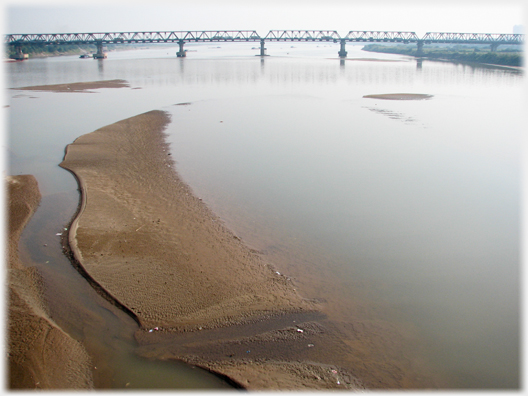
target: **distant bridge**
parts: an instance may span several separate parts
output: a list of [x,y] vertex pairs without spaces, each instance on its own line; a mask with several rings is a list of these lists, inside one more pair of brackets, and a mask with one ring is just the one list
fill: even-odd
[[6,34],[4,44],[16,47],[15,59],[22,59],[26,56],[22,52],[22,44],[33,44],[49,45],[58,44],[94,44],[98,48],[93,58],[104,58],[103,45],[107,44],[152,43],[179,43],[178,57],[185,57],[184,43],[193,42],[260,42],[260,56],[266,56],[265,42],[284,41],[309,42],[329,42],[340,43],[339,57],[343,58],[347,57],[346,42],[357,42],[374,43],[385,42],[410,44],[416,44],[418,49],[417,56],[421,55],[424,44],[450,43],[455,44],[483,44],[490,45],[493,52],[500,45],[524,45],[524,34],[460,33],[426,33],[421,39],[414,32],[392,31],[349,31],[347,35],[342,38],[336,31],[328,30],[271,30],[264,36],[259,35],[256,31],[244,30],[237,31],[186,31],[140,32],[77,33],[35,34]]

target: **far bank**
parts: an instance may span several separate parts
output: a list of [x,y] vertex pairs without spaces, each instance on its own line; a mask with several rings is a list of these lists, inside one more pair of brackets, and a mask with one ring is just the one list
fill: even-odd
[[[504,50],[498,50],[495,52],[483,49],[481,45],[456,45],[452,46],[440,45],[435,45],[422,48],[422,57],[433,60],[445,60],[457,62],[468,62],[484,64],[519,67],[523,66],[523,54],[522,49],[518,50],[513,49],[512,46],[506,46]],[[403,44],[391,45],[370,44],[363,47],[362,51],[372,52],[398,54],[412,56],[418,56],[416,46]]]

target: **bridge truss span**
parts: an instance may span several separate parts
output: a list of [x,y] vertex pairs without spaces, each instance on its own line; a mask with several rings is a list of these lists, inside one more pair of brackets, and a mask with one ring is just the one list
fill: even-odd
[[341,39],[337,31],[323,30],[270,30],[266,36],[263,39],[267,41],[336,41]]
[[415,32],[386,31],[349,31],[349,33],[343,38],[348,41],[359,42],[391,42],[412,43],[416,43],[419,39]]
[[21,60],[27,58],[27,54],[22,54],[22,47],[26,44],[32,45],[83,44],[94,44],[97,48],[97,53],[93,54],[94,58],[101,59],[107,57],[103,50],[103,45],[114,44],[157,43],[175,43],[179,45],[178,57],[185,57],[184,44],[192,42],[260,42],[260,56],[266,56],[265,42],[293,41],[300,42],[332,42],[340,44],[339,57],[343,58],[347,56],[346,42],[354,42],[401,43],[406,44],[413,43],[417,45],[417,51],[416,56],[422,56],[424,44],[486,44],[491,46],[491,50],[495,51],[499,45],[524,45],[524,34],[467,33],[428,32],[420,39],[415,32],[399,31],[349,31],[345,37],[341,37],[336,30],[270,30],[265,36],[261,36],[254,30],[214,30],[210,31],[159,31],[137,32],[77,33],[9,34],[4,36],[4,44],[15,48],[16,54],[11,57]]
[[478,44],[492,44],[496,43],[503,44],[524,44],[524,34],[515,34],[471,33],[456,33],[434,32],[427,32],[421,40],[427,43],[452,43],[469,44],[473,43]]
[[182,35],[181,40],[188,41],[258,41],[261,39],[256,31],[242,31],[199,31],[181,32],[186,34]]
[[102,33],[76,33],[54,34],[18,34],[6,35],[5,44],[96,44],[101,43],[105,44],[118,43],[166,43],[184,41],[256,41],[261,39],[256,31],[188,31],[124,32]]

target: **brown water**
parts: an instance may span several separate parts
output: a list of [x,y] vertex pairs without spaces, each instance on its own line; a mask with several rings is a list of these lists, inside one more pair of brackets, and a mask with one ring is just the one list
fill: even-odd
[[[240,43],[213,50],[201,45],[185,59],[174,59],[174,50],[163,49],[114,53],[102,62],[71,57],[34,60],[7,65],[7,87],[122,78],[138,89],[100,90],[96,93],[65,94],[9,91],[8,151],[11,174],[35,173],[45,198],[23,238],[50,285],[53,312],[61,326],[78,339],[88,340],[115,384],[125,385],[128,377],[151,370],[172,380],[174,365],[133,359],[132,321],[103,303],[60,255],[60,244],[52,254],[40,247],[66,223],[78,204],[73,177],[58,167],[66,145],[79,136],[103,126],[146,111],[164,109],[174,113],[169,138],[181,174],[199,196],[248,244],[263,251],[283,272],[293,277],[305,296],[325,301],[324,310],[346,332],[349,324],[370,322],[371,344],[360,351],[378,355],[431,378],[444,388],[515,388],[519,386],[519,272],[519,148],[522,119],[522,75],[515,71],[414,60],[394,55],[363,53],[356,47],[349,48],[349,58],[381,58],[398,62],[339,61],[334,47],[269,45],[270,56],[262,60]],[[364,99],[363,95],[402,92],[430,94],[434,98],[423,101],[388,101]],[[169,387],[209,387],[186,366],[177,367],[184,374]],[[149,386],[150,371],[141,382]]]

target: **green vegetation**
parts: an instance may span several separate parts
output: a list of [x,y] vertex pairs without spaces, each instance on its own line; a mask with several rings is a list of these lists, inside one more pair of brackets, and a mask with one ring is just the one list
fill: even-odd
[[[66,55],[73,55],[87,53],[91,54],[97,52],[97,48],[95,44],[52,44],[48,45],[38,44],[23,44],[21,47],[23,53],[28,54],[30,58]],[[138,46],[138,44],[105,44],[103,49],[107,50],[130,49],[131,46]],[[9,58],[15,54],[15,48],[12,44],[8,46],[5,46],[5,57]]]
[[[21,47],[23,53],[29,55],[29,57],[42,57],[64,55],[72,55],[86,53],[86,52],[91,53],[96,52],[96,45],[59,44],[47,45],[37,44],[23,44]],[[8,58],[15,54],[15,47],[11,45],[9,46],[5,46],[5,56]]]
[[[422,52],[422,56],[430,59],[438,59],[463,62],[471,62],[500,65],[513,66],[523,66],[523,54],[521,49],[506,47],[503,49],[499,49],[495,52],[491,52],[489,47],[457,45],[453,46],[430,46],[424,45]],[[387,45],[371,44],[363,47],[363,51],[375,52],[399,54],[412,56],[416,56],[417,48],[417,44],[397,45]]]

